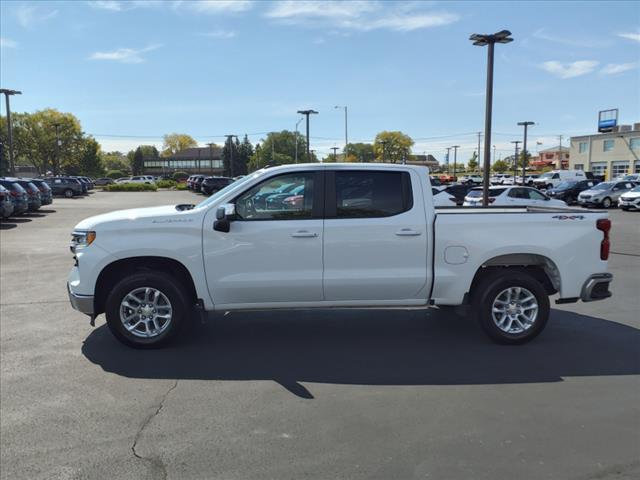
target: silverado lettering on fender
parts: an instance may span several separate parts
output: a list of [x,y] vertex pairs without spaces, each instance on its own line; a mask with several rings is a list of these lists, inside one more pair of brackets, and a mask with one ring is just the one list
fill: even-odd
[[527,342],[543,330],[550,314],[549,295],[558,294],[558,303],[600,300],[610,296],[611,274],[607,273],[610,222],[605,212],[547,208],[434,208],[428,172],[424,167],[372,164],[305,164],[263,169],[238,180],[197,205],[166,206],[119,211],[88,218],[75,227],[71,247],[76,259],[67,283],[72,306],[92,318],[104,312],[111,332],[121,341],[133,347],[156,347],[170,342],[198,308],[207,312],[249,309],[368,307],[419,307],[468,305],[488,336],[500,343],[515,344]]

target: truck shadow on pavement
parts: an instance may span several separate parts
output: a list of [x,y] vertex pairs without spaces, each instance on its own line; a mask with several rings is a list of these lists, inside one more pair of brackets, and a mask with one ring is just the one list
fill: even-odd
[[193,329],[173,346],[160,350],[141,351],[127,348],[112,337],[106,325],[96,328],[83,343],[82,351],[86,358],[106,371],[130,378],[220,380],[273,380],[297,396],[308,399],[315,398],[300,382],[364,385],[457,385],[556,382],[572,376],[640,375],[640,330],[620,323],[554,309],[546,330],[531,343],[520,346],[502,346],[491,343],[472,321],[443,311],[377,311],[371,310],[325,311],[246,312],[215,316],[204,324],[194,321]]

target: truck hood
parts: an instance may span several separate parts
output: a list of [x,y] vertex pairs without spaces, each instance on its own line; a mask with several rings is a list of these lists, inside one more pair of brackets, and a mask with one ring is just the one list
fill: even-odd
[[181,217],[190,211],[186,210],[181,211],[177,210],[175,205],[130,209],[111,212],[87,218],[83,220],[75,226],[74,230],[93,230],[100,224],[116,222],[125,222],[143,219],[166,220],[170,220],[175,217]]

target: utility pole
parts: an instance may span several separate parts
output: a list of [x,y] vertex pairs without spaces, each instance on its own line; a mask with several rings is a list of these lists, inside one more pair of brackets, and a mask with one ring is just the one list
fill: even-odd
[[478,167],[480,167],[480,161],[481,149],[480,151],[481,145],[481,136],[482,132],[478,132],[478,142],[477,159]]
[[310,139],[309,116],[312,114],[318,114],[318,112],[314,110],[310,109],[306,109],[308,110],[298,110],[297,113],[304,115],[306,118],[306,143],[307,157],[307,161],[310,162]]
[[60,151],[61,141],[59,137],[59,129],[60,125],[59,123],[55,123],[54,125],[56,134],[56,158],[53,167],[53,172],[54,176],[58,175],[59,174],[60,156]]
[[446,161],[447,175],[451,174],[450,173],[449,164],[449,154],[451,147],[447,147],[446,150],[447,150],[446,157]]
[[231,135],[224,135],[227,139],[229,146],[230,161],[229,162],[230,167],[229,169],[230,177],[234,178],[233,149],[233,137],[237,138],[237,135],[229,134]]
[[[522,184],[524,185],[526,173],[526,169],[528,162],[527,154],[528,156],[527,147],[527,131],[528,127],[536,124],[531,121],[518,122],[518,125],[524,127],[523,150],[523,157],[522,180]],[[515,183],[515,178],[514,181]]]
[[214,143],[207,143],[208,147],[209,145],[210,160],[209,164],[212,171],[213,169],[213,146],[216,144]]
[[331,147],[331,150],[333,150],[334,162],[337,162],[337,153],[336,153],[339,148],[340,147]]
[[457,145],[450,147],[454,149],[454,162],[453,173],[453,177],[456,177],[456,173],[457,157],[457,149],[461,147]]
[[513,169],[514,167],[514,186],[515,184],[515,179],[517,175],[517,169],[518,149],[518,145],[522,142],[518,140],[517,141],[513,141],[510,143],[515,144],[515,149],[514,164]]
[[563,135],[559,135],[559,150],[558,154],[559,160],[559,169],[561,170],[563,169],[562,162],[562,143]]
[[496,147],[497,146],[493,145],[493,163],[495,163],[496,159]]
[[344,149],[345,157],[345,161],[348,155],[348,115],[347,110],[348,110],[347,106],[336,106],[333,108],[338,109],[343,108],[344,110],[345,135],[345,147]]
[[295,163],[298,163],[298,127],[300,123],[304,118],[302,116],[298,121],[295,126]]
[[12,130],[10,103],[9,97],[12,95],[19,95],[23,92],[9,89],[0,89],[0,93],[5,95],[6,110],[7,118],[8,139],[9,147],[9,168],[11,176],[15,176],[15,166],[13,149]]

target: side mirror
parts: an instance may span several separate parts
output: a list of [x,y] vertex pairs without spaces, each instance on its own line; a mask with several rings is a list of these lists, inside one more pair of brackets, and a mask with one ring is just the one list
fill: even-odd
[[214,222],[213,229],[221,232],[228,233],[230,230],[230,222],[235,219],[235,204],[224,204],[216,209],[216,221]]

